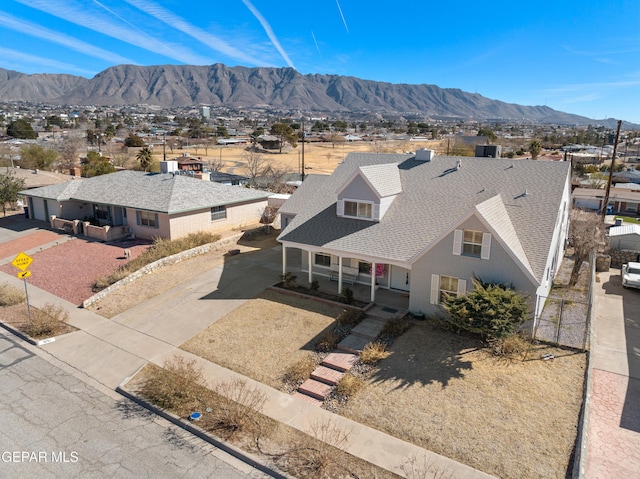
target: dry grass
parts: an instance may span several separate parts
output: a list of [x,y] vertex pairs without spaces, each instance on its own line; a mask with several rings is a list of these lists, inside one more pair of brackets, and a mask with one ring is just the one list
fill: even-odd
[[332,328],[335,319],[342,310],[335,306],[314,302],[308,300],[271,291],[266,291],[258,298],[248,301],[181,346],[185,350],[259,381],[276,388],[282,387],[282,379],[290,366],[314,351],[317,339]]
[[340,379],[336,385],[335,392],[338,396],[345,398],[350,398],[357,394],[365,385],[364,380],[349,373],[347,373]]
[[295,386],[296,387],[309,378],[311,374],[318,364],[313,354],[308,354],[308,355],[291,364],[286,370],[284,377],[284,381]]
[[[343,477],[356,477],[376,479],[399,479],[394,474],[348,454],[341,450],[349,441],[349,434],[335,427],[330,423],[322,423],[312,426],[309,431],[303,432],[276,421],[259,413],[264,398],[241,381],[216,385],[213,390],[198,384],[184,384],[178,380],[174,387],[183,387],[192,392],[187,400],[168,409],[185,419],[195,410],[201,411],[203,415],[198,426],[230,442],[236,446],[258,455],[264,462],[271,462],[295,477],[313,479],[331,479]],[[154,365],[149,364],[126,386],[146,398],[141,388],[155,376],[167,377],[166,372]]]
[[25,293],[20,289],[12,286],[7,283],[2,283],[0,286],[0,307],[7,306],[11,306],[25,302],[26,298]]
[[44,339],[68,333],[77,329],[67,323],[69,316],[67,312],[62,307],[51,304],[47,304],[41,309],[31,306],[31,320],[29,316],[26,304],[22,303],[9,306],[0,307],[0,317],[4,323],[6,323],[23,332],[34,339]]
[[[350,400],[342,412],[347,417],[504,479],[549,478],[564,477],[576,436],[576,426],[580,409],[585,368],[585,355],[546,346],[535,346],[527,361],[507,362],[495,358],[476,339],[443,331],[424,322],[416,322],[409,333],[404,335],[393,344],[390,356],[380,364],[358,395]],[[551,361],[540,361],[541,354],[554,353],[555,359]]]
[[374,342],[369,342],[363,349],[360,354],[360,361],[365,364],[371,365],[375,365],[380,361],[387,358],[391,354],[387,349],[385,344],[379,341]]

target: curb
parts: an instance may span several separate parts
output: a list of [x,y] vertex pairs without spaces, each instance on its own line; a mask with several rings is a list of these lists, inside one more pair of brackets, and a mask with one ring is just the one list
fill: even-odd
[[5,323],[0,320],[0,326],[9,332],[23,340],[33,345],[37,346],[41,346],[55,341],[57,337],[52,337],[41,340],[37,340],[32,338],[18,329]]
[[141,370],[139,370],[132,376],[127,378],[116,387],[116,392],[151,412],[167,420],[176,426],[181,428],[237,459],[262,472],[276,479],[295,479],[294,477],[273,468],[262,462],[255,456],[239,449],[232,445],[225,442],[213,435],[185,420],[152,404],[135,394],[125,389],[127,383]]

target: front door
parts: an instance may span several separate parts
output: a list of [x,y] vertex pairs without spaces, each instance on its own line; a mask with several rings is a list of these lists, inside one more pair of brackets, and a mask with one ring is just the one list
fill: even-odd
[[391,282],[390,287],[397,290],[408,291],[410,290],[410,270],[393,265],[391,267]]

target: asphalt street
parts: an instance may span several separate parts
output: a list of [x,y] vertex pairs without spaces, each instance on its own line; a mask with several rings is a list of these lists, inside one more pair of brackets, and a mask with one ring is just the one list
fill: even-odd
[[36,355],[30,347],[0,331],[0,477],[5,478],[165,478],[180,477],[232,479],[262,478],[266,476],[145,410],[124,398],[98,390],[72,374]]

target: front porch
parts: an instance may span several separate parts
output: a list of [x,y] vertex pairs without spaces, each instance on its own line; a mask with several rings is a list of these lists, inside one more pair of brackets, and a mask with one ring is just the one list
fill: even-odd
[[349,288],[353,293],[353,299],[365,303],[375,303],[383,308],[395,311],[409,309],[409,291],[394,289],[392,281],[391,266],[380,263],[370,262],[371,271],[378,271],[376,275],[378,284],[372,287],[371,282],[371,274],[358,273],[358,268],[350,265],[349,260],[354,260],[354,266],[358,260],[347,258],[332,256],[337,263],[330,263],[324,266],[314,265],[313,256],[315,252],[309,252],[295,248],[286,248],[283,244],[282,257],[283,274],[293,272],[297,277],[297,284],[307,286],[314,281],[318,282],[318,291],[331,295],[341,297],[345,288]]

